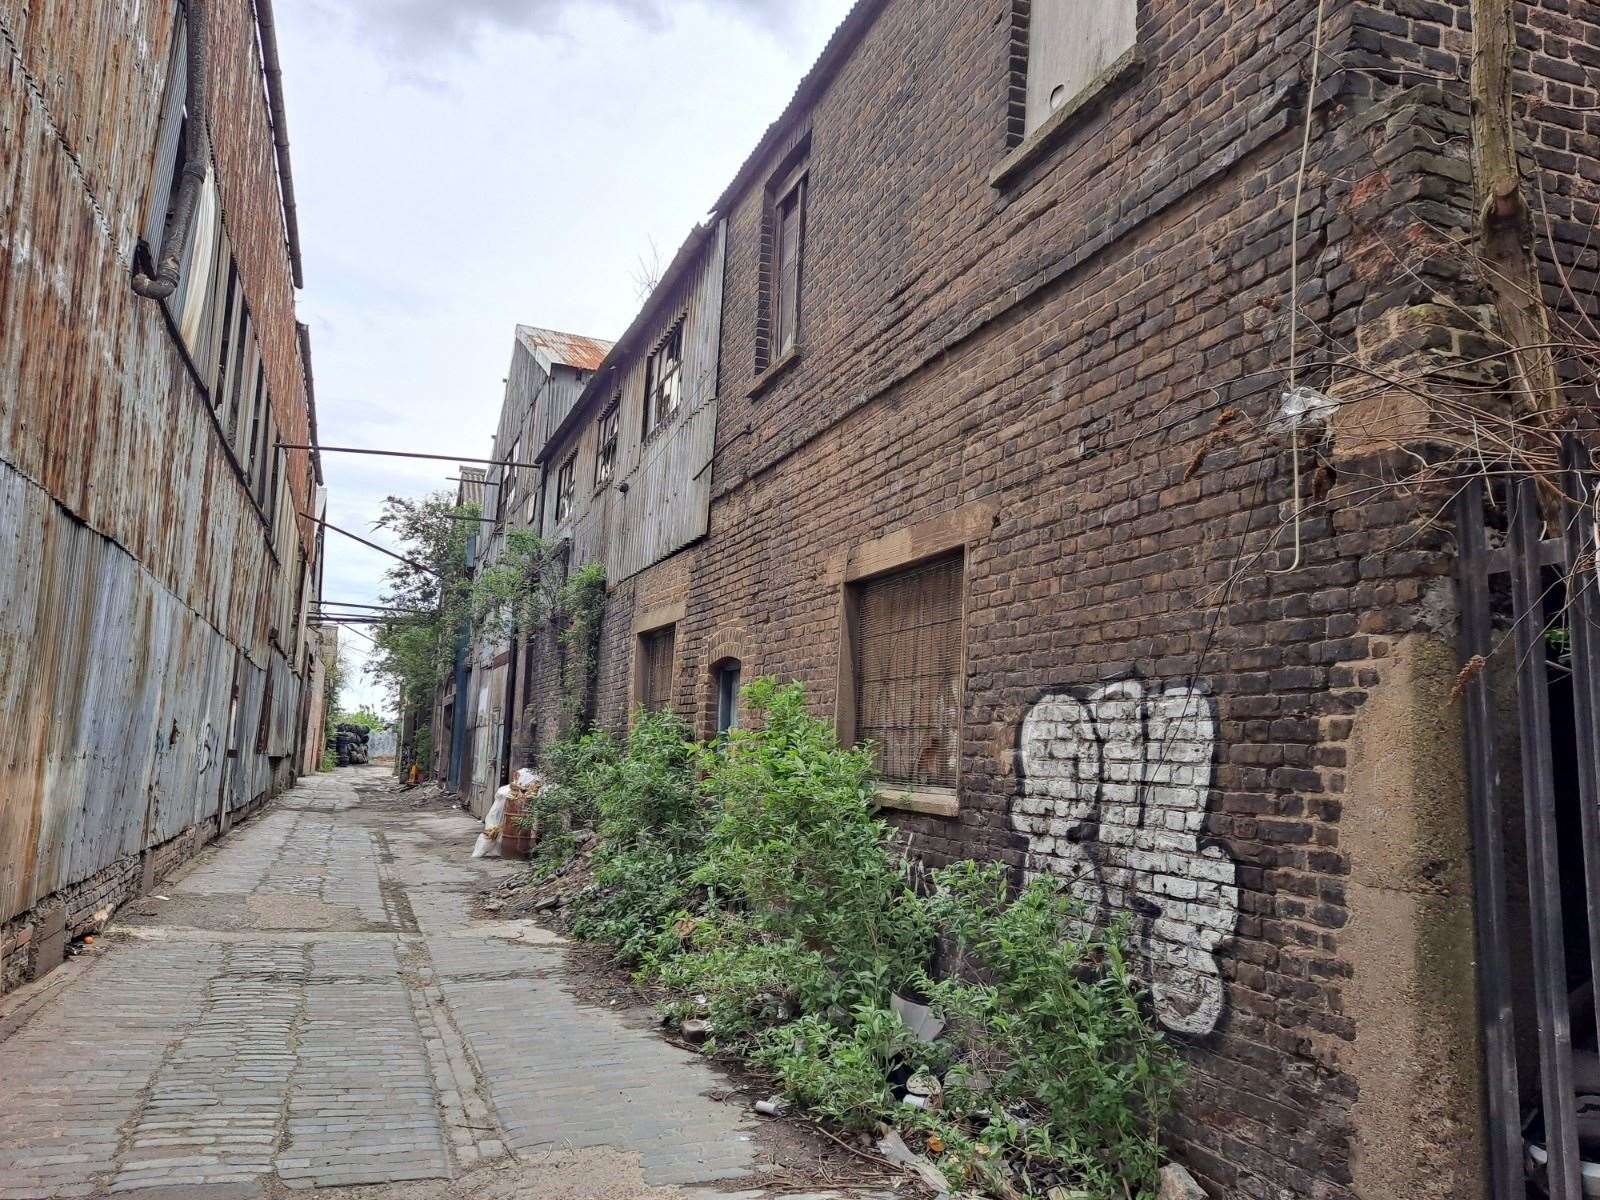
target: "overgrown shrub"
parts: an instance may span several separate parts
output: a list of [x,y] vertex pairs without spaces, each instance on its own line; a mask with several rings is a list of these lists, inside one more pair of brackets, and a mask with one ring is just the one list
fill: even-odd
[[572,922],[578,936],[613,944],[623,962],[640,962],[675,915],[685,906],[694,887],[690,879],[700,864],[708,821],[705,805],[697,786],[699,754],[683,721],[670,713],[640,712],[622,751],[606,734],[591,734],[563,750],[557,772],[567,804],[592,807],[603,842],[595,857],[595,885],[576,900]]
[[953,945],[956,961],[946,978],[924,981],[930,1004],[952,1024],[947,1038],[963,1067],[945,1097],[947,1116],[977,1127],[983,1144],[1015,1148],[1027,1158],[1061,1165],[1077,1186],[1108,1195],[1121,1195],[1121,1185],[1152,1186],[1162,1161],[1155,1133],[1183,1076],[1177,1055],[1141,1006],[1142,987],[1125,956],[1123,927],[1094,931],[1053,881],[1039,879],[1012,896],[1003,867],[966,862],[936,872],[927,912]]
[[[603,840],[596,857],[595,883],[573,906],[575,934],[606,942],[660,992],[669,1015],[710,1019],[713,1049],[741,1053],[767,1069],[796,1103],[852,1128],[871,1129],[882,1121],[926,1138],[953,1185],[1006,1197],[1060,1186],[1102,1200],[1148,1200],[1162,1159],[1156,1133],[1182,1077],[1178,1059],[1143,1008],[1143,987],[1125,959],[1123,930],[1093,931],[1054,882],[1042,879],[1013,894],[1004,867],[963,863],[933,873],[929,892],[920,895],[876,808],[877,780],[870,751],[840,747],[831,727],[809,714],[802,688],[760,679],[743,693],[751,724],[708,746],[694,746],[681,720],[641,713],[624,747],[598,735],[569,745],[556,771],[571,805],[592,805]],[[920,997],[949,1023],[942,1037],[921,1042],[891,1008],[895,993]],[[912,1080],[930,1100],[925,1110],[902,1104],[898,1090]],[[951,952],[937,978],[931,969],[935,929]]]

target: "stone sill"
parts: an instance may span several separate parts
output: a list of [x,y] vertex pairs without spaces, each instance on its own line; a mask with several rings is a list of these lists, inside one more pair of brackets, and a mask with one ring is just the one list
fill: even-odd
[[797,343],[785,355],[768,365],[752,385],[747,393],[748,397],[753,399],[761,395],[783,375],[789,372],[803,357],[803,347]]
[[1061,143],[1069,132],[1076,128],[1084,117],[1140,73],[1144,59],[1138,47],[1129,50],[1069,102],[1054,113],[995,167],[988,182],[996,189],[1008,188],[1030,167]]
[[957,818],[961,812],[958,794],[950,791],[880,791],[878,795],[878,808],[910,812],[946,818]]

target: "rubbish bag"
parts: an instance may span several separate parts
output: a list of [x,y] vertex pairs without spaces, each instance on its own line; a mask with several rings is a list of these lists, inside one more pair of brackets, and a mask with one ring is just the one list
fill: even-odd
[[497,791],[495,800],[485,817],[483,833],[478,838],[472,857],[478,859],[489,857],[499,857],[501,853],[500,841],[504,828],[506,806],[511,794],[511,786],[504,786]]

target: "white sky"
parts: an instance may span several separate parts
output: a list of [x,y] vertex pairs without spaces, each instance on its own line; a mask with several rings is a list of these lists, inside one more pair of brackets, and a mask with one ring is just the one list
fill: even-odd
[[[300,298],[300,319],[309,323],[323,444],[488,456],[517,322],[614,339],[640,304],[635,277],[655,246],[663,266],[718,196],[850,8],[850,0],[279,0],[277,10],[307,286]],[[325,454],[332,522],[369,537],[384,496],[454,488],[451,464]],[[326,599],[377,603],[387,559],[329,532]],[[348,630],[340,638],[355,669],[344,705],[388,704],[361,669],[369,643]]]

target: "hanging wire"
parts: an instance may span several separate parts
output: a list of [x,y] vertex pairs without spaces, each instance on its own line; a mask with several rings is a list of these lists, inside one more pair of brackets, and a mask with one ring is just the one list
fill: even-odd
[[[1299,228],[1309,157],[1315,109],[1315,97],[1320,75],[1327,0],[1318,0],[1310,81],[1308,90],[1299,169],[1297,175],[1291,227],[1291,261],[1290,332],[1288,390],[1293,394],[1298,384],[1299,278]],[[1300,434],[1297,426],[1291,429],[1292,474],[1294,498],[1294,557],[1289,567],[1267,572],[1271,574],[1289,574],[1299,569],[1303,556],[1303,503],[1300,458]]]

